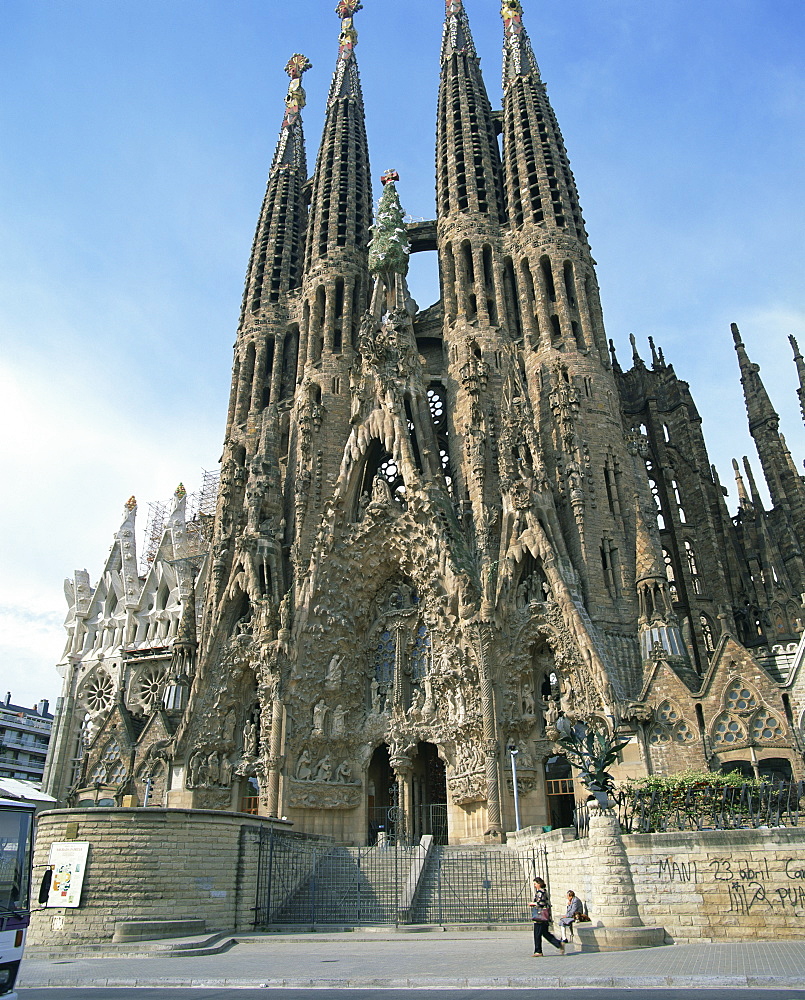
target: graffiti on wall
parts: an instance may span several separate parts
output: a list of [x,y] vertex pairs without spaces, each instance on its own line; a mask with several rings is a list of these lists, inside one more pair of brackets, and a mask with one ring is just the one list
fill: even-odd
[[[671,857],[661,858],[656,863],[657,879],[662,882],[702,884],[711,881],[727,888],[729,895],[729,914],[746,915],[759,909],[798,916],[805,915],[805,858],[791,858],[770,861],[768,857],[754,858],[750,855],[746,857],[714,857],[704,863],[694,860],[678,861]],[[704,869],[700,879],[700,869]]]

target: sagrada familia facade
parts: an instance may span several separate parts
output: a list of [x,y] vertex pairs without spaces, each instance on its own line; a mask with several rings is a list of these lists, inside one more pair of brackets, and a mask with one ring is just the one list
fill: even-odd
[[[695,768],[802,779],[805,678],[799,648],[805,575],[805,486],[778,428],[778,416],[736,327],[732,329],[749,422],[772,503],[765,508],[748,462],[735,468],[740,507],[731,515],[689,389],[652,342],[650,365],[632,348],[631,368],[623,370],[605,333],[595,268],[565,145],[525,29],[520,0],[502,0],[504,107],[490,106],[463,0],[446,0],[436,132],[436,220],[406,224],[393,170],[386,172],[376,213],[356,52],[358,0],[339,0],[339,47],[315,169],[309,179],[303,133],[305,56],[291,57],[285,112],[249,261],[236,345],[217,499],[205,512],[179,489],[147,566],[137,562],[133,497],[96,587],[83,571],[68,582],[68,641],[60,667],[65,684],[44,785],[62,804],[162,806],[247,811],[290,819],[301,830],[362,844],[383,830],[458,842],[502,838],[514,825],[510,748],[515,748],[522,824],[567,825],[574,795],[572,772],[554,742],[562,717],[631,736],[615,772],[634,776]],[[420,310],[405,284],[410,253],[438,252],[441,299]],[[805,414],[805,362],[792,339],[799,377]]]

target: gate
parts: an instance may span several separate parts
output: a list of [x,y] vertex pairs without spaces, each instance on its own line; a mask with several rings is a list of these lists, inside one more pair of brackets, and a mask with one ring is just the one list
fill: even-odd
[[455,847],[433,847],[412,915],[412,922],[438,924],[497,923],[522,923],[530,920],[529,904],[533,896],[532,880],[536,877],[543,878],[550,891],[546,847],[518,851],[501,848],[490,849]]
[[350,926],[412,924],[520,923],[529,921],[533,877],[541,877],[548,883],[547,852],[544,847],[520,851],[504,848],[432,847],[424,865],[424,849],[382,839],[375,846],[356,848],[294,838],[270,828],[260,830],[254,927],[264,928],[280,924],[313,926],[323,924]]
[[260,831],[257,886],[254,924],[256,928],[279,924],[303,925],[331,924],[348,925],[397,924],[408,919],[408,906],[403,897],[414,862],[420,857],[420,849],[382,840],[374,846],[360,848],[290,839],[269,829]]

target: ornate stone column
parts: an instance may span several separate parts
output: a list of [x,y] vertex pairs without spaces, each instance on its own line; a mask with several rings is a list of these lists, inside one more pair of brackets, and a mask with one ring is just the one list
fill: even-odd
[[639,915],[633,880],[617,817],[612,809],[602,809],[597,803],[591,802],[588,806],[590,814],[589,840],[592,870],[592,892],[589,904],[594,923],[575,925],[574,929],[585,951],[622,950],[656,946],[664,943],[665,931],[663,927],[645,927]]
[[479,678],[481,687],[487,795],[488,827],[484,836],[491,840],[502,841],[503,833],[501,817],[497,730],[493,687],[486,656],[489,642],[488,633],[489,624],[479,621],[473,623],[476,634],[476,649],[478,658]]
[[406,840],[412,827],[412,819],[411,810],[412,806],[411,781],[413,766],[411,759],[402,753],[393,753],[390,760],[397,782],[397,803],[398,813],[396,821],[396,832],[398,840]]
[[267,798],[266,802],[268,815],[272,817],[279,817],[279,802],[280,772],[285,760],[281,754],[283,707],[282,702],[275,697],[272,707],[272,717],[270,741],[270,752],[267,760],[268,778]]

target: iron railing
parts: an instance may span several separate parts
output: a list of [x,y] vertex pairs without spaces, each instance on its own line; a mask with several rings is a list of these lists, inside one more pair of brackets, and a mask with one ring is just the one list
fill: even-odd
[[[696,785],[686,789],[620,789],[610,794],[623,833],[644,833],[674,831],[722,830],[767,827],[795,827],[799,825],[805,799],[805,782],[765,782],[760,784],[747,782],[740,785]],[[577,801],[574,822],[579,839],[588,835],[589,827],[587,803]]]

